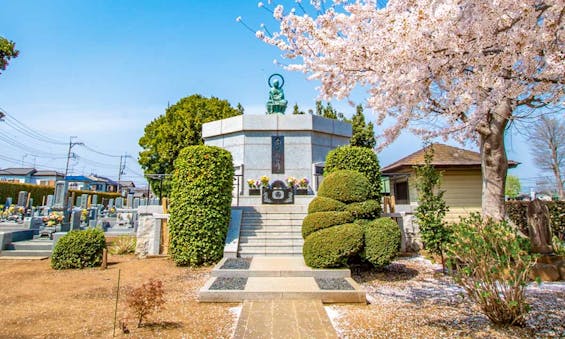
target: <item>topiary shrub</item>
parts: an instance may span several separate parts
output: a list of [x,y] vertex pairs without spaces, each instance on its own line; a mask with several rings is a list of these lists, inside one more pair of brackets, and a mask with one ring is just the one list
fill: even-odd
[[184,265],[197,266],[215,263],[222,258],[224,245],[229,223],[232,194],[232,185],[234,173],[231,153],[218,147],[201,145],[187,147],[181,151],[175,162],[175,168],[172,180],[169,230],[170,238],[170,255],[177,265]]
[[348,170],[339,170],[341,171],[336,171],[324,177],[324,179],[318,190],[318,195],[340,201],[346,203],[366,201],[369,194],[369,181],[364,175],[356,171]]
[[364,219],[373,219],[377,218],[380,214],[381,206],[379,202],[375,200],[365,200],[367,201],[353,203],[346,205],[345,210],[351,213],[355,218]]
[[401,240],[401,234],[399,226],[393,219],[384,217],[364,224],[365,247],[363,257],[377,268],[381,268],[388,265],[396,256],[400,248]]
[[354,224],[345,224],[324,229],[311,234],[305,239],[303,250],[304,259],[306,264],[311,267],[320,268],[326,268],[341,267],[346,265],[348,259],[360,252],[363,247],[363,230],[360,225]]
[[353,216],[350,212],[342,211],[343,212],[335,211],[329,211],[325,212],[318,212],[309,214],[304,218],[302,226],[302,234],[303,238],[305,238],[312,233],[317,231],[323,229],[337,225],[345,224],[354,221],[355,218]]
[[381,202],[381,178],[379,162],[375,152],[369,148],[345,145],[337,148],[329,152],[326,158],[324,173],[329,174],[339,170],[354,170],[359,172],[366,176],[369,181],[369,198]]
[[106,243],[103,231],[98,229],[89,229],[84,231],[71,231],[59,239],[53,251],[51,258],[51,267],[55,269],[69,269],[101,266],[102,261],[103,251],[106,247]]
[[324,212],[329,211],[342,211],[346,209],[346,204],[334,199],[329,198],[320,196],[317,196],[311,201],[308,207],[308,213]]

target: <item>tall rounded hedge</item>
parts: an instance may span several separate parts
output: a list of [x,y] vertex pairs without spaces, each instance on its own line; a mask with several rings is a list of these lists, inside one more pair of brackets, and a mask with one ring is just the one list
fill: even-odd
[[69,269],[101,266],[102,261],[103,251],[106,247],[104,232],[99,229],[89,229],[82,231],[71,231],[58,240],[51,256],[51,267],[55,269]]
[[359,202],[367,200],[369,193],[369,181],[364,175],[359,172],[351,170],[339,170],[341,171],[336,171],[324,177],[324,179],[318,190],[318,195],[340,201],[344,203]]
[[401,234],[399,226],[393,219],[384,217],[364,224],[365,246],[364,255],[365,259],[378,268],[381,268],[389,264],[395,257],[397,255],[400,248],[401,238]]
[[365,175],[369,181],[369,198],[381,202],[381,178],[379,161],[376,154],[373,150],[363,147],[346,145],[337,148],[329,152],[326,158],[324,173],[329,174],[339,170],[352,170],[357,171]]
[[340,201],[333,199],[325,197],[320,196],[316,196],[310,203],[308,207],[308,213],[324,212],[329,211],[342,211],[346,209],[346,204]]
[[222,258],[224,245],[229,223],[234,171],[232,157],[228,151],[214,146],[199,145],[184,148],[175,161],[172,181],[169,230],[170,238],[170,255],[177,265],[184,265],[197,266],[215,263]]

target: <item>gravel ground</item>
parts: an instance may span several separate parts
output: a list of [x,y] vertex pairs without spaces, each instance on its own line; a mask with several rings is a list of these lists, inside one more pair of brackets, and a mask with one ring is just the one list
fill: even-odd
[[360,272],[352,277],[367,290],[368,306],[350,305],[337,305],[327,306],[326,310],[340,338],[423,338],[460,336],[475,338],[530,338],[534,337],[549,338],[565,337],[565,283],[531,284],[527,290],[527,297],[532,309],[528,316],[526,327],[502,327],[491,324],[487,317],[481,314],[478,308],[465,297],[464,291],[447,276],[441,275],[441,266],[433,264],[421,257],[398,258],[384,272]]
[[209,290],[244,290],[247,282],[247,277],[217,277],[210,287]]
[[317,284],[321,290],[352,290],[354,289],[345,279],[341,278],[315,278],[315,280]]
[[245,270],[249,269],[252,258],[228,258],[220,268],[221,269],[245,269]]

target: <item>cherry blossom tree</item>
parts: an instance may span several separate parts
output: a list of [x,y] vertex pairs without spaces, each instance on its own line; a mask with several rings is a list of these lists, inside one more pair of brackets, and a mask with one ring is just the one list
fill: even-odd
[[538,109],[549,104],[563,105],[565,82],[565,12],[563,0],[495,0],[483,1],[461,0],[389,0],[385,8],[379,8],[374,0],[357,0],[311,1],[316,16],[308,15],[301,1],[296,0],[296,9],[286,9],[280,4],[271,4],[274,18],[280,22],[280,29],[273,33],[258,31],[256,36],[280,49],[285,57],[292,60],[287,69],[307,73],[310,79],[319,81],[321,98],[345,99],[358,86],[366,91],[367,106],[377,113],[377,126],[391,118],[395,125],[384,130],[379,147],[384,147],[396,139],[402,130],[408,129],[424,138],[451,137],[461,142],[472,140],[478,144],[482,156],[483,190],[482,213],[497,220],[504,219],[504,187],[508,165],[504,142],[504,134],[510,121],[523,116],[524,109]]

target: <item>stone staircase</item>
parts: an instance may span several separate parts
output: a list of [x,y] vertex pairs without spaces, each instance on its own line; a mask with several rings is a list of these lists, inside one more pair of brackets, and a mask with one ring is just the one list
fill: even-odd
[[242,207],[242,218],[240,232],[238,253],[240,257],[265,256],[302,256],[302,251],[303,241],[301,233],[302,222],[307,213],[307,205],[260,205],[252,206]]
[[12,242],[6,245],[5,248],[0,251],[0,257],[11,258],[45,258],[50,257],[52,253],[53,241],[47,238],[39,238],[37,239],[27,240]]

